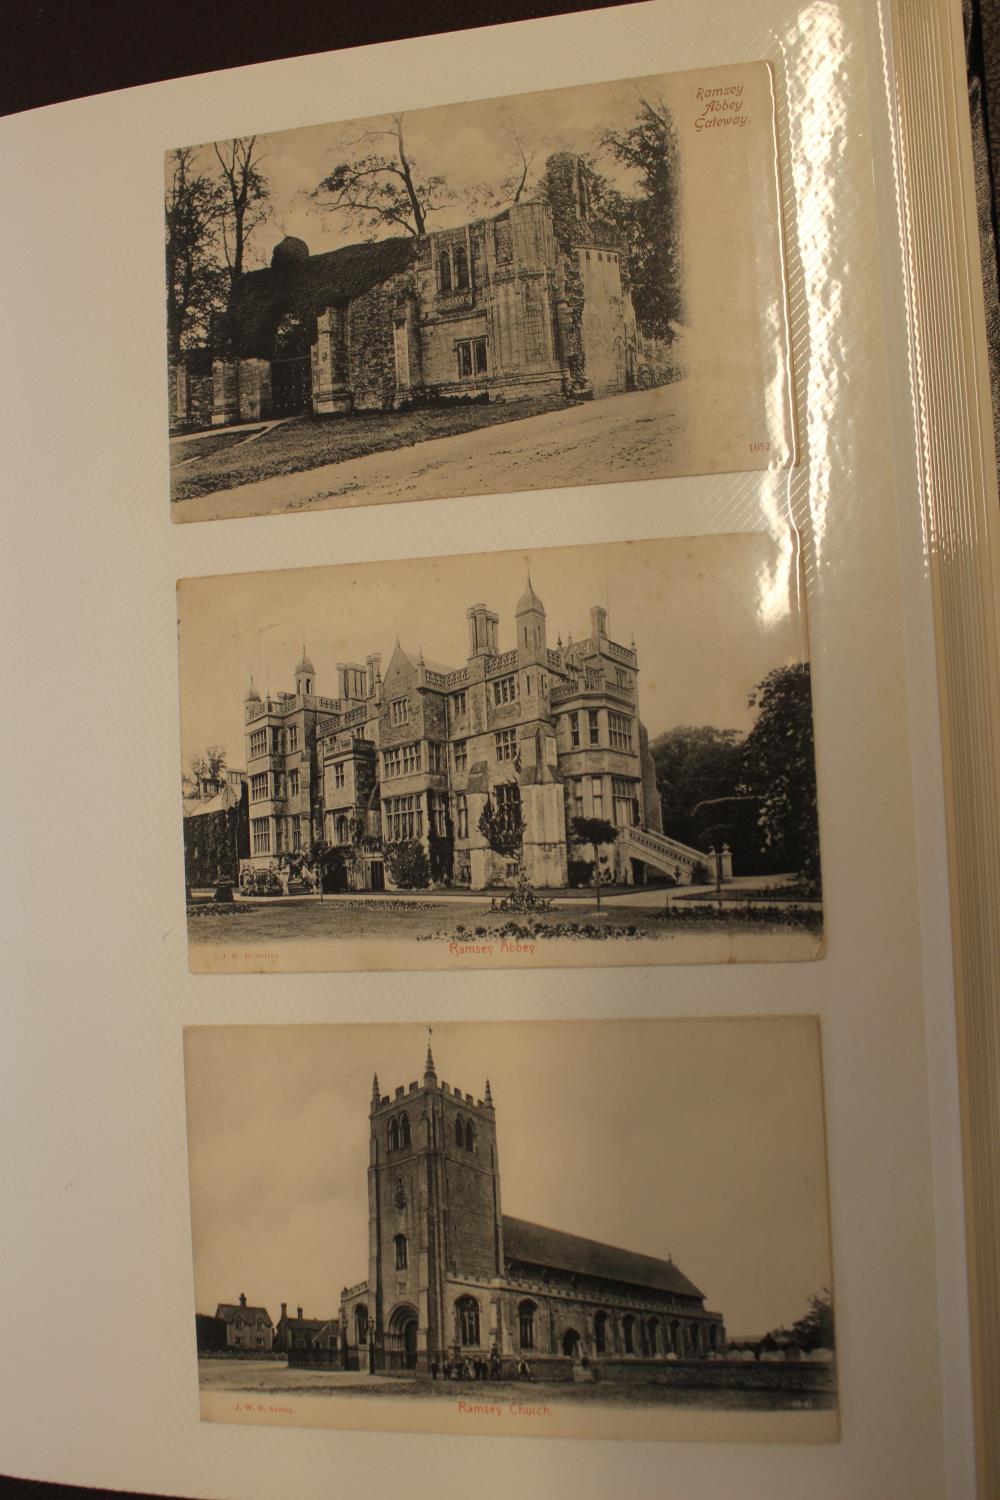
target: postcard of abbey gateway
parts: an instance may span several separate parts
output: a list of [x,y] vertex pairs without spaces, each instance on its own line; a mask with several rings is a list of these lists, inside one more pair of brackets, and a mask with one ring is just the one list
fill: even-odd
[[571,87],[182,147],[166,154],[167,320],[173,518],[186,521],[788,466],[795,459],[784,247],[772,70],[763,62]]

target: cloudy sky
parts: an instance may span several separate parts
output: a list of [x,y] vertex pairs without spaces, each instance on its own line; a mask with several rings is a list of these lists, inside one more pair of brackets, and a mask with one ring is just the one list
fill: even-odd
[[[808,1296],[831,1284],[818,1025],[812,1018],[435,1025],[432,1038],[438,1078],[480,1098],[489,1074],[496,1108],[503,1212],[658,1257],[671,1256],[735,1334],[759,1333],[803,1315]],[[421,1077],[428,1033],[422,1025],[193,1027],[185,1035],[196,1308],[207,1313],[242,1293],[278,1317],[282,1300],[312,1316],[336,1315],[341,1288],[367,1277],[368,1110],[374,1070],[384,1094]]]
[[243,698],[251,673],[260,692],[294,691],[294,670],[304,643],[316,670],[316,692],[336,696],[336,662],[363,662],[369,653],[382,652],[384,673],[396,639],[412,653],[422,648],[427,661],[458,668],[466,663],[468,646],[467,607],[481,600],[500,615],[500,650],[515,646],[513,615],[528,573],[547,610],[548,643],[589,634],[589,605],[600,603],[608,609],[610,638],[638,649],[640,715],[652,735],[683,723],[746,730],[753,722],[747,694],[772,668],[804,658],[805,632],[788,555],[769,535],[746,534],[571,547],[266,572],[183,580],[179,586],[182,753],[185,764],[209,745],[223,744],[232,767],[245,764]]
[[[595,151],[605,128],[623,129],[634,123],[641,95],[669,101],[681,75],[659,75],[649,78],[598,84],[414,111],[403,117],[407,154],[416,173],[443,176],[456,196],[455,203],[431,219],[430,227],[445,228],[491,211],[477,196],[483,189],[494,189],[521,164],[510,134],[515,131],[533,160],[531,184],[544,169],[545,158],[556,150]],[[271,186],[272,218],[257,231],[251,249],[254,263],[267,264],[274,245],[286,234],[303,238],[315,254],[367,237],[340,214],[323,213],[310,194],[338,163],[373,149],[394,149],[392,138],[378,138],[358,150],[359,137],[391,125],[388,115],[279,132],[258,138],[261,165]],[[609,177],[627,189],[635,184],[626,172],[605,152],[599,164]],[[210,144],[199,148],[199,166],[214,175],[218,165]]]

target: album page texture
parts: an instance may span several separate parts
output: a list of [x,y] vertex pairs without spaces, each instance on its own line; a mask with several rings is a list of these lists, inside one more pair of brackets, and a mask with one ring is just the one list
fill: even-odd
[[[5,242],[14,355],[4,374],[12,483],[6,641],[15,840],[4,889],[15,935],[2,1088],[9,1123],[8,1332],[0,1470],[36,1478],[179,1494],[262,1497],[364,1485],[529,1493],[920,1497],[972,1494],[971,1394],[948,870],[933,605],[923,531],[888,8],[855,0],[676,0],[267,64],[58,106],[0,124],[17,231]],[[179,298],[170,206],[207,204],[242,170],[261,213],[234,275],[232,239]],[[698,756],[697,794],[669,796]]]

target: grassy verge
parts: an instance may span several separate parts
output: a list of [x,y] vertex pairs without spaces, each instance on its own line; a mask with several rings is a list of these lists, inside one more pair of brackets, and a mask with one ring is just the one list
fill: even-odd
[[194,943],[209,943],[234,939],[263,944],[285,941],[342,940],[453,942],[463,944],[560,939],[587,941],[661,939],[687,933],[757,930],[761,932],[822,931],[822,911],[811,908],[719,908],[713,904],[666,908],[619,908],[588,912],[575,919],[563,909],[528,917],[510,917],[466,904],[326,900],[322,903],[200,904],[189,908],[189,936]]
[[173,447],[172,499],[178,501],[245,484],[501,424],[565,408],[574,404],[558,396],[499,403],[467,404],[450,403],[400,412],[365,412],[347,416],[303,416],[276,426],[253,442],[217,445],[222,434],[212,433]]

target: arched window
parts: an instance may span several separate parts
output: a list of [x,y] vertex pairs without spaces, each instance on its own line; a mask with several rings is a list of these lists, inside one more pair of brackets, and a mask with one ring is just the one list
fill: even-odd
[[388,1148],[390,1152],[396,1151],[399,1147],[399,1127],[397,1119],[393,1118],[389,1123],[388,1134]]
[[455,1125],[455,1138],[456,1144],[460,1149],[464,1149],[465,1140],[464,1127],[464,1123],[461,1117],[457,1117]]
[[367,1342],[368,1322],[368,1311],[366,1306],[360,1304],[355,1307],[354,1313],[355,1333],[356,1343],[361,1344]]
[[537,1309],[535,1304],[530,1301],[523,1301],[518,1307],[519,1323],[519,1343],[521,1349],[535,1349],[535,1316]]
[[471,1297],[467,1296],[460,1299],[456,1304],[458,1340],[462,1346],[478,1346],[480,1341],[480,1315],[478,1303]]
[[305,694],[311,694],[311,679],[306,678],[305,683]]
[[659,1320],[652,1316],[647,1322],[646,1328],[648,1352],[650,1356],[658,1356],[662,1353],[661,1340],[661,1330]]
[[452,288],[452,277],[451,260],[447,250],[440,252],[438,260],[439,288],[440,292],[449,292]]
[[338,844],[346,844],[349,840],[349,821],[346,814],[341,814],[336,818],[335,827],[335,839]]
[[626,1354],[635,1354],[635,1318],[631,1315],[626,1315],[622,1323],[622,1327],[624,1350]]
[[700,1357],[702,1353],[701,1327],[696,1323],[691,1323],[689,1331],[692,1354],[696,1357]]
[[465,1132],[465,1149],[469,1152],[474,1151],[475,1135],[474,1128],[471,1121],[466,1123]]
[[395,1266],[397,1270],[405,1270],[408,1265],[408,1254],[407,1239],[404,1234],[397,1234],[394,1239],[395,1259]]
[[407,1116],[404,1112],[400,1118],[399,1124],[400,1128],[400,1144],[403,1149],[408,1149],[411,1144],[411,1134],[409,1121]]
[[596,1353],[601,1354],[607,1352],[608,1344],[608,1331],[609,1317],[606,1312],[600,1311],[594,1315],[594,1344]]
[[459,289],[465,288],[469,285],[468,262],[467,253],[464,246],[459,245],[454,248],[452,257],[454,277],[454,288]]

